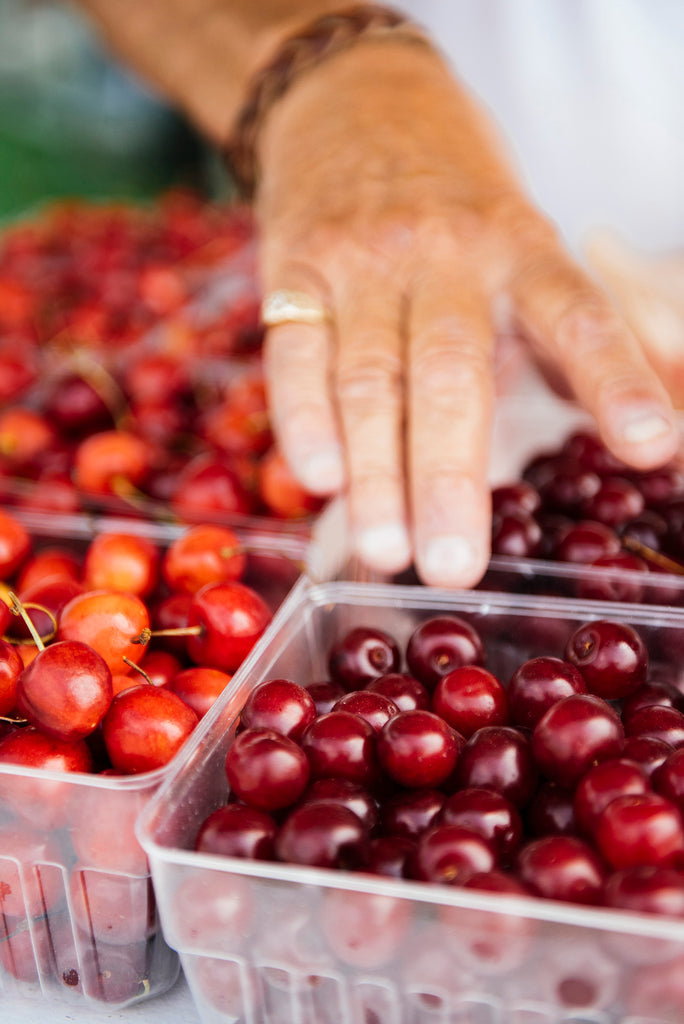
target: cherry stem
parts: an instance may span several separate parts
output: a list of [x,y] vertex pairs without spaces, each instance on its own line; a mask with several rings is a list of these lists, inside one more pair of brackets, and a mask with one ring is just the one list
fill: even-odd
[[[113,494],[120,499],[139,511],[149,514],[151,501],[150,497],[136,487],[129,479],[122,475],[116,475],[110,479],[110,487]],[[180,521],[170,512],[166,515],[155,515],[154,518],[158,521],[176,524]]]
[[20,726],[24,726],[29,724],[29,720],[21,718],[13,718],[9,716],[0,716],[0,721],[9,723],[15,725]]
[[[40,604],[30,603],[23,604],[14,592],[9,591],[8,596],[12,603],[10,610],[15,616],[20,616],[24,621],[31,635],[34,645],[42,652],[45,648],[44,641],[52,639],[55,635],[57,631],[57,621],[53,613],[48,609]],[[43,637],[38,633],[27,611],[30,608],[44,612],[50,619],[53,625],[53,629]],[[18,640],[13,642],[19,644],[26,644],[28,641]]]
[[148,683],[152,684],[152,681],[150,677],[144,670],[141,666],[134,662],[126,656],[124,655],[122,660],[132,669],[143,676]]
[[51,342],[61,353],[65,353],[70,369],[84,379],[92,388],[108,409],[117,428],[121,430],[130,414],[125,396],[114,377],[98,362],[85,347],[63,342],[58,336]]
[[657,566],[667,572],[679,575],[684,575],[684,565],[681,564],[644,544],[636,538],[625,535],[622,539],[622,546],[629,551],[638,555],[643,558],[646,562]]
[[157,630],[153,631],[149,627],[145,627],[136,637],[132,638],[130,642],[136,644],[147,644],[154,637],[174,637],[197,636],[201,635],[204,631],[203,627],[199,624],[194,626],[178,627]]

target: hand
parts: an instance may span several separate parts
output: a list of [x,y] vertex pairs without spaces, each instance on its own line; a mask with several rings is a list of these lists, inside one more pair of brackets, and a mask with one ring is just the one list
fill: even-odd
[[684,253],[650,256],[638,253],[617,236],[604,232],[596,232],[588,241],[586,249],[587,260],[607,290],[641,343],[646,357],[665,384],[676,408],[684,410]]
[[490,514],[487,463],[493,405],[492,360],[497,334],[522,334],[537,358],[595,417],[602,437],[616,455],[638,468],[652,467],[673,456],[678,442],[667,392],[647,362],[636,339],[599,288],[566,253],[552,226],[531,206],[512,173],[487,120],[435,53],[414,43],[365,40],[301,76],[268,114],[260,140],[261,182],[256,205],[261,228],[264,290],[288,289],[316,295],[331,310],[331,328],[286,324],[268,330],[266,363],[276,434],[300,482],[318,493],[333,493],[346,485],[355,549],[368,564],[386,573],[400,570],[413,559],[426,584],[472,586],[484,572],[489,551]]

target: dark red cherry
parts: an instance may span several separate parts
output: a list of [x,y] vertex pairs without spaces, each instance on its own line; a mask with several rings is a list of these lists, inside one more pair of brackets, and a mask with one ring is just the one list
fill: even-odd
[[654,772],[667,758],[672,752],[672,747],[664,741],[647,736],[628,736],[625,740],[622,753],[623,757],[640,765],[649,777],[652,777]]
[[456,765],[461,745],[457,734],[446,721],[430,711],[417,709],[399,712],[388,720],[378,735],[377,750],[380,763],[386,774],[401,785],[413,788],[437,788],[450,777]]
[[367,691],[379,694],[391,700],[399,710],[430,709],[431,696],[425,686],[412,676],[402,673],[389,673],[370,681],[365,687]]
[[498,486],[492,489],[491,494],[492,511],[493,515],[505,515],[521,511],[532,515],[540,508],[541,502],[538,490],[526,481],[522,480],[517,482]]
[[576,834],[578,830],[574,812],[574,790],[565,788],[547,780],[543,780],[526,809],[524,814],[527,831],[534,837],[556,834]]
[[432,692],[440,678],[462,665],[483,665],[485,661],[485,649],[481,638],[473,626],[461,617],[444,615],[434,617],[424,622],[415,629],[408,641],[406,655],[409,671]]
[[435,822],[444,804],[446,797],[440,789],[419,789],[400,793],[384,801],[381,808],[381,828],[384,833],[414,840]]
[[509,713],[506,690],[493,674],[481,666],[465,665],[448,673],[439,680],[432,696],[432,710],[442,718],[467,739],[481,727],[492,725],[508,725]]
[[379,629],[358,627],[349,632],[330,649],[328,661],[330,677],[346,691],[362,689],[367,682],[377,677],[400,670],[400,653],[397,643],[390,635]]
[[377,780],[378,771],[375,736],[372,726],[364,719],[350,712],[334,710],[315,719],[306,729],[301,739],[301,747],[309,762],[312,779],[328,777],[342,778],[365,786]]
[[493,726],[480,729],[467,741],[459,757],[456,773],[457,782],[462,788],[478,787],[490,788],[500,793],[518,808],[523,807],[530,799],[537,785],[537,772],[529,741],[523,733],[515,728],[503,726]]
[[270,811],[285,808],[295,803],[303,794],[309,779],[309,764],[305,753],[293,740],[273,730],[263,729],[250,729],[238,734],[228,751],[225,764],[227,778],[231,789],[240,800],[260,810]]
[[376,733],[380,731],[386,722],[399,711],[398,706],[389,698],[382,694],[367,689],[352,691],[345,694],[334,706],[333,710],[347,711],[360,716],[370,724]]
[[576,694],[565,698],[553,705],[538,722],[532,734],[531,744],[535,760],[541,772],[549,779],[566,788],[572,788],[592,765],[599,761],[620,756],[624,740],[624,730],[619,716],[607,702],[591,694]]
[[668,744],[674,749],[684,746],[684,714],[672,707],[653,705],[640,708],[631,714],[624,722],[626,735],[651,738],[660,740]]
[[511,512],[495,514],[492,521],[491,538],[491,546],[492,554],[520,558],[534,558],[541,552],[543,535],[542,528],[534,516],[524,511]]
[[552,835],[530,841],[520,850],[517,860],[517,874],[521,881],[533,892],[543,897],[575,903],[595,905],[600,903],[607,874],[606,866],[591,846],[575,836],[563,835]]
[[277,827],[273,818],[264,811],[239,804],[229,804],[214,811],[205,819],[197,835],[194,848],[198,851],[217,854],[222,856],[252,858],[271,861],[274,857],[274,845]]
[[634,628],[627,624],[604,619],[582,625],[575,630],[568,640],[564,657],[580,671],[590,692],[608,700],[623,698],[638,688],[647,678],[649,660],[645,644]]
[[642,794],[650,790],[649,779],[644,770],[634,763],[622,758],[616,758],[603,761],[591,767],[578,783],[575,793],[574,802],[575,819],[586,836],[593,837],[599,818],[605,808],[615,798],[628,794]]
[[684,746],[670,752],[665,759],[654,771],[652,775],[652,783],[655,790],[678,806],[680,811],[684,812]]
[[571,526],[558,536],[556,546],[552,552],[552,557],[558,561],[582,564],[592,564],[600,558],[619,554],[621,547],[620,540],[616,532],[604,524],[587,520],[583,520]]
[[343,778],[334,778],[328,777],[313,780],[307,788],[299,804],[318,802],[322,800],[336,802],[351,809],[361,820],[369,833],[373,831],[378,823],[379,813],[378,802],[366,788]]
[[279,860],[304,865],[352,870],[362,867],[366,862],[368,854],[368,833],[361,820],[353,811],[338,802],[321,800],[313,803],[305,803],[291,811],[279,830],[276,841],[276,853]]
[[332,710],[336,703],[346,692],[339,684],[329,680],[317,680],[305,685],[305,688],[312,698],[315,706],[317,715],[322,715]]
[[684,918],[684,877],[680,871],[651,865],[643,865],[613,872],[607,880],[604,890],[604,905],[638,913],[648,913]]
[[374,874],[395,878],[406,878],[407,864],[415,853],[416,841],[397,835],[381,835],[370,840],[365,870]]
[[316,718],[316,708],[312,695],[303,687],[286,679],[273,679],[261,683],[249,694],[241,713],[241,726],[245,728],[260,728],[273,729],[295,740],[299,739],[306,728]]
[[644,497],[640,490],[632,483],[623,477],[612,476],[603,479],[597,492],[582,502],[581,511],[584,518],[600,522],[612,528],[618,527],[629,520],[641,514],[645,507]]
[[681,813],[674,803],[657,793],[645,793],[620,796],[610,802],[602,812],[596,824],[595,839],[600,852],[613,869],[619,870],[643,865],[673,867],[680,867],[684,859],[684,824]]
[[438,816],[439,823],[461,825],[472,830],[490,842],[496,853],[498,864],[509,864],[520,843],[522,836],[522,822],[518,811],[515,806],[500,793],[494,790],[474,787],[460,790],[448,796]]
[[533,729],[544,713],[557,701],[574,693],[586,692],[586,685],[580,671],[567,661],[554,657],[539,656],[526,661],[517,668],[511,678],[506,692],[512,722],[517,726]]
[[491,844],[480,835],[470,829],[459,825],[443,824],[435,824],[426,830],[418,840],[416,850],[407,868],[412,877],[420,880],[452,885],[462,885],[468,877],[476,873],[491,871],[496,865],[496,858]]

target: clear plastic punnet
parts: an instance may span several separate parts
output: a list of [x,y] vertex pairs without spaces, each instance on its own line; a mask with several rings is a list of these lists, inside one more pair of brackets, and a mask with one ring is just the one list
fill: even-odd
[[684,1017],[684,919],[622,909],[382,875],[363,870],[342,870],[268,860],[229,857],[194,850],[198,830],[209,814],[231,800],[224,765],[239,732],[241,711],[249,695],[265,680],[285,678],[301,684],[328,678],[330,646],[358,626],[389,632],[403,651],[416,626],[435,616],[457,615],[478,631],[486,648],[486,667],[506,684],[517,667],[532,656],[561,656],[568,637],[579,625],[607,618],[633,626],[646,644],[653,673],[666,672],[680,681],[684,618],[678,612],[603,602],[588,603],[491,592],[443,592],[375,584],[329,583],[293,592],[278,612],[261,645],[244,663],[230,692],[193,737],[138,821],[137,834],[149,857],[165,936],[179,954],[203,1024],[276,1024],[333,1022],[343,1024],[503,1024],[679,1024]]
[[[96,1014],[131,1005],[169,990],[179,974],[178,957],[162,936],[147,856],[134,834],[135,821],[168,772],[169,765],[132,775],[110,770],[99,773],[63,772],[2,762],[0,766],[0,998],[14,1006],[33,1007],[34,1019],[44,1019],[47,1002]],[[132,533],[152,543],[162,555],[187,528],[127,520],[17,513],[32,539],[34,553],[57,547],[81,557],[95,537],[108,533]],[[248,560],[243,579],[274,611],[301,576],[307,549],[302,539],[244,530],[235,532]],[[88,737],[97,763],[98,735]],[[179,665],[188,663],[180,652]]]

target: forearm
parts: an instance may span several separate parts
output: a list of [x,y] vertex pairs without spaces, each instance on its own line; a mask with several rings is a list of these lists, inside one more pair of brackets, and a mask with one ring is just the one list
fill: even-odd
[[247,82],[254,71],[265,63],[283,38],[325,11],[341,7],[339,0],[176,0],[74,0],[77,6],[88,14],[105,41],[131,68],[169,100],[185,111],[198,128],[214,143],[224,143],[244,96]]

